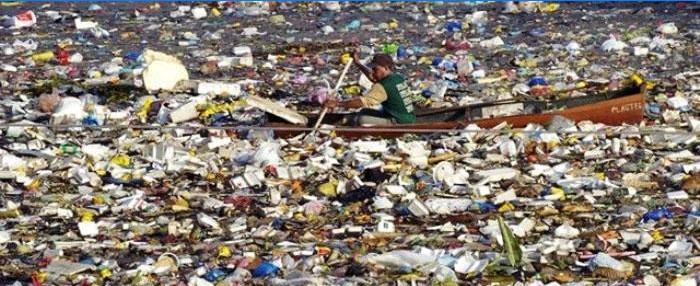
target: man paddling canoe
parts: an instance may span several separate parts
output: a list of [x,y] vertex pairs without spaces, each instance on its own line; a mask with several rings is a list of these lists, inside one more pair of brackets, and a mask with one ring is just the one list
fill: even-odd
[[[403,77],[393,72],[394,67],[394,63],[391,57],[385,54],[376,54],[367,67],[360,63],[358,52],[354,52],[353,57],[355,65],[374,83],[370,91],[363,96],[352,98],[346,101],[339,101],[332,99],[328,100],[324,106],[330,109],[339,108],[351,109],[352,108],[362,108],[359,112],[354,115],[352,122],[353,126],[373,125],[410,124],[415,123],[416,119],[411,97],[409,93],[408,87]],[[381,105],[381,110],[373,109],[373,107]]]

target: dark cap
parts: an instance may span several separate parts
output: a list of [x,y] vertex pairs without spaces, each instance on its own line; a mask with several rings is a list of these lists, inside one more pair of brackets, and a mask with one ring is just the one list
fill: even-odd
[[369,64],[369,67],[372,68],[375,66],[382,66],[386,68],[393,69],[394,65],[394,63],[392,57],[386,54],[381,53],[379,54],[375,54],[373,58]]

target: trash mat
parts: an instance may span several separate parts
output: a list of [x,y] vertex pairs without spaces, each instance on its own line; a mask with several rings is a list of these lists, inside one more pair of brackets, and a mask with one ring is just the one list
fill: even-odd
[[[98,3],[0,2],[0,262],[0,285],[649,285],[697,285],[700,279],[700,147],[698,143],[700,95],[700,8],[694,3],[470,2],[327,2]],[[465,120],[452,129],[384,136],[369,128],[345,130],[355,110],[332,110],[317,130],[311,130],[329,99],[349,99],[372,90],[371,77],[350,68],[336,90],[331,89],[351,60],[365,63],[381,52],[393,58],[396,72],[407,78],[406,99],[442,125],[464,114],[493,121],[488,126]],[[586,105],[599,100],[617,101],[603,122],[590,120]],[[644,100],[631,102],[613,96],[631,90],[642,93]],[[524,114],[533,115],[528,122],[498,120]],[[627,119],[629,110],[640,116]]]

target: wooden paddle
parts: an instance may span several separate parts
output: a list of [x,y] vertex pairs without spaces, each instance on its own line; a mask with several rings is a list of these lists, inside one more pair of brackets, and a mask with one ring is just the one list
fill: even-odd
[[[354,60],[350,59],[348,63],[347,63],[338,80],[336,85],[333,90],[329,93],[329,99],[334,98],[338,88],[339,88],[343,81],[346,74]],[[314,126],[313,132],[309,134],[309,137],[313,137],[317,131],[323,119],[328,111],[328,107],[324,107],[324,108],[321,113]]]

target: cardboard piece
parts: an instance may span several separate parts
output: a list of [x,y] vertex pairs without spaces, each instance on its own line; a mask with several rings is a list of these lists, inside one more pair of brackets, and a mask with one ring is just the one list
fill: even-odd
[[94,270],[97,268],[93,265],[84,264],[80,263],[76,263],[62,260],[52,260],[51,262],[43,271],[53,273],[60,275],[71,276],[83,272],[87,270]]
[[255,107],[284,119],[294,124],[305,125],[308,123],[308,119],[304,116],[294,111],[287,108],[283,105],[279,103],[271,101],[271,100],[252,95],[247,98],[247,103],[251,106]]

